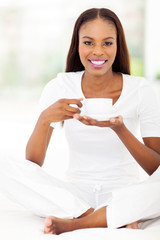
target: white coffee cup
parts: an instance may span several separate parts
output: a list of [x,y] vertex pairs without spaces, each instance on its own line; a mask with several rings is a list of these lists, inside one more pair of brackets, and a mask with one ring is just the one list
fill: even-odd
[[81,109],[81,115],[85,115],[95,119],[98,120],[103,121],[108,120],[110,117],[110,113],[112,106],[112,99],[110,98],[87,98],[82,101],[83,107]]

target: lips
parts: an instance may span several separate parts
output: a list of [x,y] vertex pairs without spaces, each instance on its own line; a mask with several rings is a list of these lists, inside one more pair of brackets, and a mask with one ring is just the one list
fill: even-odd
[[95,68],[102,68],[105,64],[107,61],[108,60],[104,59],[95,58],[93,59],[89,59],[90,64]]

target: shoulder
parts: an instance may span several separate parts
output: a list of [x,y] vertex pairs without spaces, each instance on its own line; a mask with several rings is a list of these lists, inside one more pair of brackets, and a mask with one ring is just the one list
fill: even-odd
[[79,83],[78,79],[80,80],[83,73],[83,71],[79,71],[81,72],[75,72],[59,73],[58,72],[57,77],[49,81],[44,88],[42,92],[42,96],[49,97],[47,98],[55,96],[62,98],[62,97],[66,97],[70,94],[72,95],[76,90]]
[[149,105],[152,110],[157,106],[157,98],[153,86],[152,82],[147,79],[143,77],[129,75],[123,74],[124,83],[126,92],[125,92],[127,96],[132,96],[132,100],[133,98],[137,103],[139,107],[138,108],[140,111],[140,107],[144,109],[149,109]]
[[125,74],[122,74],[123,78],[126,82],[127,83],[132,85],[133,87],[133,85],[138,86],[145,85],[149,85],[149,82],[146,78],[138,76],[134,76]]
[[45,89],[50,89],[55,88],[62,87],[64,88],[65,86],[72,85],[75,83],[76,83],[76,79],[82,78],[81,77],[84,71],[78,71],[76,72],[66,72],[58,73],[56,77],[51,80],[46,84]]
[[152,92],[152,86],[151,82],[144,77],[136,76],[129,75],[125,74],[122,74],[125,86],[130,89],[134,90],[139,91],[147,89],[149,90],[149,88]]
[[76,72],[66,72],[58,73],[56,78],[52,79],[49,83],[50,84],[52,84],[56,82],[56,83],[60,82],[61,83],[66,83],[74,80],[82,76],[82,75],[84,71],[78,71]]

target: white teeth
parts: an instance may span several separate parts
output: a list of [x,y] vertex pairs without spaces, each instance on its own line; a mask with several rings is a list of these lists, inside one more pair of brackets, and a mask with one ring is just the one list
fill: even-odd
[[97,65],[101,65],[105,63],[105,61],[90,61],[94,64]]

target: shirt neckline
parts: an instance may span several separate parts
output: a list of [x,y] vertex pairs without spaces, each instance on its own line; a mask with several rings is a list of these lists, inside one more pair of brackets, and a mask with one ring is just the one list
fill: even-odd
[[[122,73],[121,72],[122,78],[122,90],[120,95],[116,102],[111,106],[114,107],[118,105],[121,100],[122,96],[123,97],[125,89],[125,75]],[[81,95],[83,99],[87,99],[86,98],[84,95],[82,88],[82,78],[84,71],[82,71],[80,75],[79,81],[80,79],[79,84],[80,82],[80,87]]]

